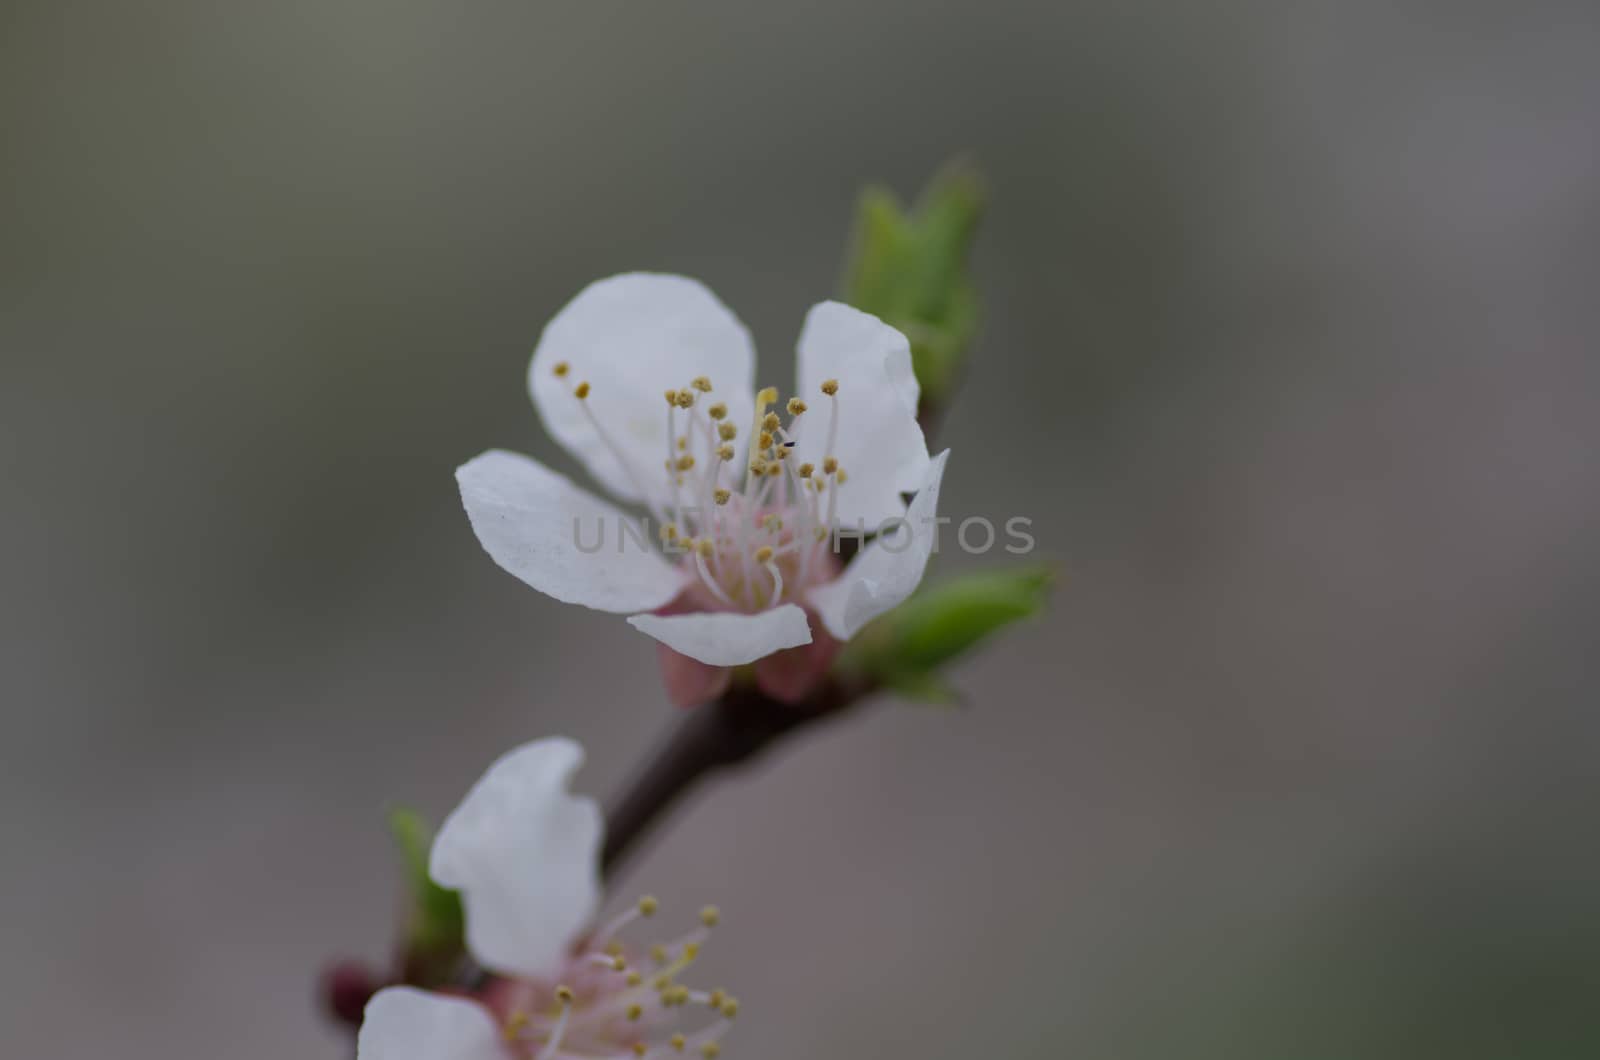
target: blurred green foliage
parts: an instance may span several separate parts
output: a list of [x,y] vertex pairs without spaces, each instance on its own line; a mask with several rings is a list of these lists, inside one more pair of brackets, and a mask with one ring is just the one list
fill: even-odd
[[[914,369],[921,389],[924,426],[953,399],[979,320],[978,294],[968,275],[968,261],[986,196],[974,166],[958,160],[943,167],[926,186],[914,209],[906,210],[888,188],[867,187],[859,201],[844,278],[844,300],[901,330],[910,339]],[[940,675],[940,669],[1007,625],[1041,612],[1053,578],[1049,570],[1035,567],[1014,571],[973,574],[924,588],[909,601],[869,625],[847,648],[840,665],[870,678],[908,698],[929,703],[953,703],[957,696]]]
[[976,573],[944,580],[921,590],[904,604],[870,623],[848,646],[840,664],[873,679],[905,697],[924,702],[949,704],[958,698],[941,677],[940,670],[1006,626],[1042,612],[1055,576],[1048,568],[1032,567],[1017,570]]
[[978,314],[977,294],[968,276],[968,258],[984,203],[983,184],[971,164],[955,162],[946,165],[928,184],[913,211],[904,209],[890,190],[875,185],[865,190],[859,201],[845,273],[843,297],[847,303],[879,317],[908,336],[925,408],[942,406],[957,383],[965,355],[977,329]]
[[444,971],[455,964],[464,952],[464,914],[459,894],[434,882],[429,873],[429,856],[433,835],[431,827],[417,812],[404,808],[395,808],[389,815],[390,831],[400,854],[409,896],[404,945],[410,980],[427,986],[435,977],[430,970]]

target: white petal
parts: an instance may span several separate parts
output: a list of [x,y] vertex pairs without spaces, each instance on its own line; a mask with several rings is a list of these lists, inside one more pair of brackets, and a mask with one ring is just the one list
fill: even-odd
[[389,987],[378,992],[368,1003],[357,1041],[357,1060],[506,1060],[500,1032],[490,1013],[476,1001],[430,993],[410,987]]
[[591,799],[571,795],[567,786],[584,759],[582,747],[567,738],[550,738],[523,745],[497,760],[442,825],[431,852],[430,873],[438,884],[461,891],[469,950],[481,965],[494,971],[533,977],[550,973],[564,957],[571,942],[594,915],[600,897],[598,854],[603,829],[599,806]]
[[[668,456],[666,390],[686,388],[697,375],[709,378],[715,389],[701,402],[725,402],[743,441],[753,406],[754,349],[748,330],[705,286],[688,277],[634,272],[604,279],[587,286],[548,323],[534,352],[529,369],[529,392],[549,434],[582,462],[599,482],[623,500],[662,503],[671,491],[663,465]],[[592,389],[585,401],[609,441],[609,445],[570,388],[586,380]],[[564,362],[570,366],[565,378],[555,377],[554,366]],[[675,412],[680,435],[686,412]],[[690,450],[703,461],[703,449]]]
[[634,615],[627,620],[631,625],[681,654],[713,666],[736,666],[750,663],[778,651],[810,643],[811,635],[804,611],[793,603],[784,605],[754,614],[727,612],[701,612],[664,616],[649,614]]
[[[903,334],[871,315],[836,302],[823,302],[809,311],[798,344],[798,394],[810,407],[803,417],[798,447],[801,459],[820,466],[825,456],[835,456],[849,476],[837,499],[837,517],[848,529],[863,521],[870,532],[885,520],[903,515],[905,507],[900,494],[918,489],[926,474],[929,458],[917,415],[919,389],[912,367],[909,342]],[[832,452],[826,452],[832,401],[838,404],[837,437]],[[839,380],[839,392],[833,400],[820,393],[820,384],[827,379]]]
[[869,544],[834,581],[810,590],[809,599],[829,633],[842,641],[853,637],[866,623],[908,599],[922,580],[937,534],[935,519],[942,475],[949,453],[949,449],[933,459],[925,481],[906,512],[904,524]]
[[456,474],[463,502],[477,538],[497,564],[531,586],[559,600],[604,611],[620,613],[660,607],[677,595],[687,578],[652,548],[650,527],[573,484],[570,480],[525,456],[492,449],[459,468]]

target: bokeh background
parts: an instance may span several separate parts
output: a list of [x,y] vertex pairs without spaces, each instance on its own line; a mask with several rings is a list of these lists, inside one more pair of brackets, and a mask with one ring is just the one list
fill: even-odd
[[965,151],[987,171],[993,200],[974,265],[987,316],[970,382],[940,439],[955,449],[944,497],[950,514],[1025,514],[1067,578],[1050,613],[958,669],[969,707],[945,714],[893,703],[804,740],[683,807],[623,883],[685,911],[716,900],[729,924],[708,961],[746,1002],[729,1054],[765,1057],[1580,1057],[1600,1052],[1600,852],[1596,846],[1600,327],[1600,20],[1591,4],[741,3],[544,0],[470,4],[12,1],[0,16],[0,697],[3,701],[0,1042],[7,1057],[345,1058],[349,1044],[315,1009],[314,974],[331,955],[383,956],[393,936],[397,886],[382,814],[396,801],[442,815],[491,758],[518,740],[564,731],[591,748],[582,788],[607,795],[674,720],[655,682],[652,646],[615,618],[558,606],[500,572],[478,549],[454,494],[453,466],[492,445],[572,465],[545,440],[521,384],[541,324],[589,279],[640,267],[700,276],[744,317],[764,351],[763,380],[786,383],[804,308],[835,291],[851,204],[867,180],[910,193],[948,156]]

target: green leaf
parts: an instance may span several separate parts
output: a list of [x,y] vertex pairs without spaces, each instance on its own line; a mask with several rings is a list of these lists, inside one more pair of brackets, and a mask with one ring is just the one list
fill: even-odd
[[896,692],[922,702],[951,703],[956,696],[937,675],[941,669],[1005,627],[1042,611],[1055,576],[1049,568],[1035,568],[964,575],[924,588],[904,604],[871,623],[848,647],[841,664],[869,675]]
[[439,886],[428,873],[429,852],[432,842],[432,829],[417,812],[404,808],[395,808],[389,815],[390,830],[401,857],[411,902],[408,918],[407,949],[414,954],[445,958],[464,950],[464,918],[459,892]]
[[953,389],[978,324],[978,298],[967,274],[968,259],[985,198],[980,180],[971,166],[959,162],[946,165],[930,182],[913,212],[904,210],[889,190],[870,186],[859,200],[844,284],[844,300],[903,331],[911,341],[913,364],[926,404],[943,405]]

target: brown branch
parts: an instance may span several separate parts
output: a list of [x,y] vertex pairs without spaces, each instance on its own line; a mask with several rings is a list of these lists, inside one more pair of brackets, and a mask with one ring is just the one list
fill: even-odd
[[832,678],[802,704],[783,704],[749,687],[734,688],[712,703],[690,710],[608,809],[605,843],[602,854],[602,874],[610,878],[662,815],[699,782],[717,772],[749,762],[781,740],[818,723],[845,714],[875,689],[865,681]]

